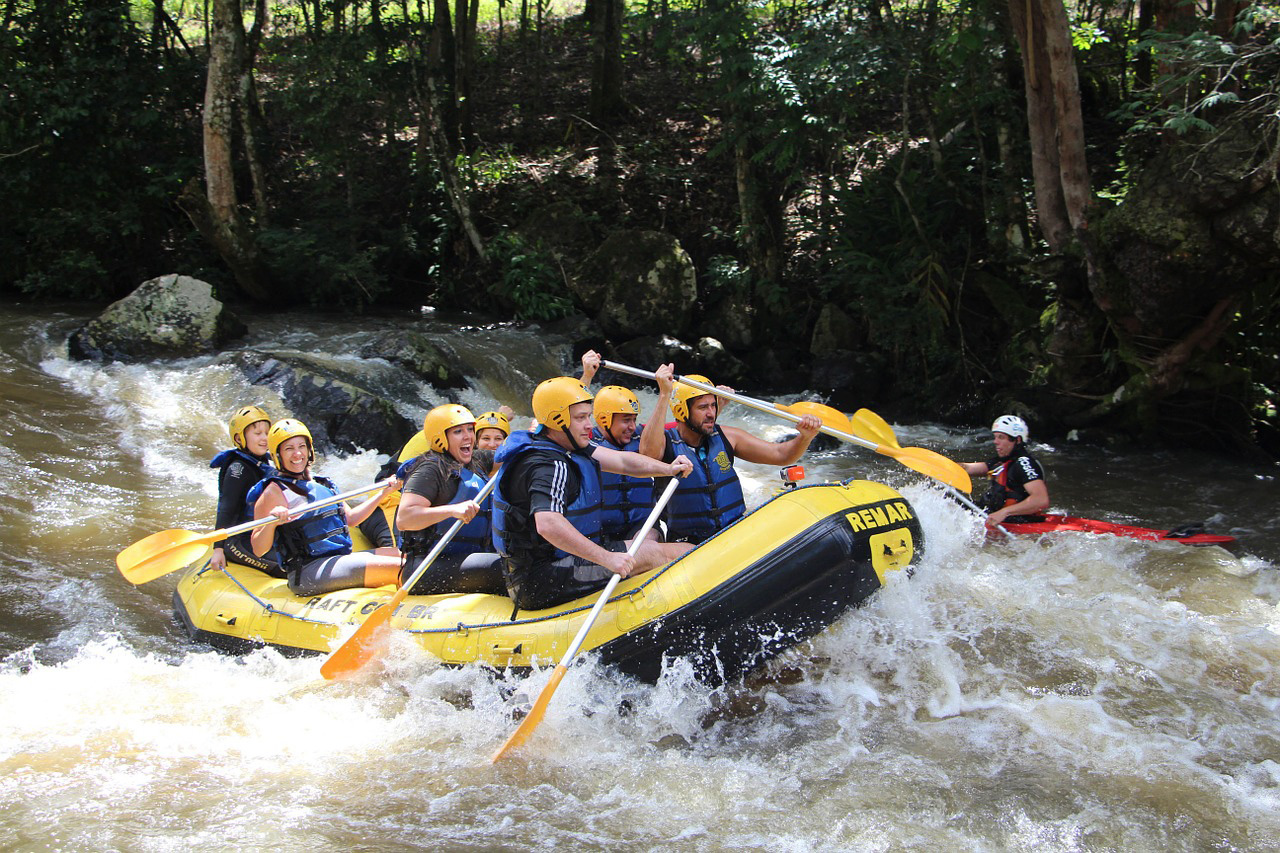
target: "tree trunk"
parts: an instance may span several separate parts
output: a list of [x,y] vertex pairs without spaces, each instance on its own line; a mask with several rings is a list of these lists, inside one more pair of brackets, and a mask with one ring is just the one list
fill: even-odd
[[428,75],[426,83],[426,95],[424,99],[420,93],[422,117],[421,121],[426,127],[426,138],[428,150],[441,173],[447,196],[471,247],[482,262],[487,258],[483,240],[474,224],[465,187],[457,171],[454,158],[450,151],[446,137],[437,118],[439,101],[433,79]]
[[239,211],[234,174],[233,135],[246,52],[242,13],[239,0],[214,0],[203,121],[203,142],[206,188],[205,205],[186,191],[179,202],[202,234],[216,249],[229,267],[242,291],[251,298],[265,300],[269,293],[256,244]]
[[449,144],[451,153],[459,150],[460,144],[458,113],[456,99],[456,60],[457,49],[451,17],[451,12],[448,0],[433,0],[433,11],[430,46],[428,54],[428,74],[434,82],[436,103],[432,105],[432,110],[438,110],[436,117]]
[[593,51],[590,112],[592,121],[602,128],[607,127],[611,118],[626,110],[628,106],[623,93],[622,27],[625,10],[623,0],[596,0],[594,16],[591,22]]
[[460,146],[465,146],[472,134],[471,82],[474,57],[474,31],[472,27],[471,0],[456,0],[454,23],[454,48],[455,64],[453,77],[454,109],[456,116],[457,128],[454,134]]
[[1038,219],[1041,231],[1052,251],[1059,254],[1071,243],[1076,231],[1085,226],[1085,214],[1091,195],[1084,153],[1083,124],[1080,108],[1078,81],[1070,48],[1070,34],[1062,0],[1009,0],[1011,22],[1022,53],[1028,124]]

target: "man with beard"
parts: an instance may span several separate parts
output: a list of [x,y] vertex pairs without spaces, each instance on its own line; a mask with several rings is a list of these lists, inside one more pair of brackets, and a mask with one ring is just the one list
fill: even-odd
[[691,466],[685,459],[664,463],[638,454],[592,444],[593,396],[576,378],[559,377],[542,382],[533,392],[532,407],[539,426],[535,431],[515,431],[498,451],[496,461],[504,467],[493,498],[492,537],[495,548],[504,558],[506,587],[518,610],[542,610],[604,588],[611,572],[626,577],[653,569],[687,553],[690,547],[646,540],[632,556],[627,553],[628,542],[608,537],[603,530],[601,471],[651,478],[688,475]]
[[[742,488],[734,464],[736,458],[759,464],[782,466],[793,464],[801,457],[822,426],[821,420],[809,414],[797,423],[798,435],[779,443],[768,442],[736,427],[718,426],[719,400],[717,396],[675,381],[673,365],[667,363],[654,372],[659,388],[658,408],[668,401],[677,422],[662,432],[654,428],[642,432],[639,448],[641,454],[669,462],[683,457],[691,461],[692,473],[681,482],[668,506],[668,541],[699,544],[745,514],[745,503]],[[710,379],[690,374],[689,379],[710,385]]]

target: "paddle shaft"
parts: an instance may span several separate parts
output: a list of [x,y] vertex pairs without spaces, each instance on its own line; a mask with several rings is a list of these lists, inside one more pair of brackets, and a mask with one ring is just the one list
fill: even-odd
[[[851,420],[855,427],[860,424],[866,432],[870,433],[875,440],[895,446],[899,446],[897,437],[891,426],[881,416],[865,408],[857,411]],[[943,484],[945,489],[959,502],[984,520],[988,514],[979,507],[963,493],[949,485]],[[1008,537],[1010,532],[1000,524],[996,524],[994,528]]]
[[[947,487],[948,491],[952,492],[952,497],[974,513],[985,520],[989,514],[974,503],[966,496],[954,489]],[[1006,537],[1010,536],[1009,531],[1001,524],[991,525]]]
[[[608,598],[621,579],[621,575],[614,574],[594,606],[561,660],[560,665],[566,667],[576,655]],[[679,477],[672,477],[640,530],[636,535],[627,551],[628,556],[634,556],[679,484]]]
[[[550,700],[597,618],[623,576],[615,573],[609,580],[544,688],[535,701],[528,715],[492,757],[491,761],[495,763],[509,750],[523,743],[541,721]],[[628,549],[627,554],[634,557],[679,484],[679,478],[672,477]]]
[[[728,391],[679,375],[673,375],[674,380],[711,394],[717,395],[762,412],[774,415],[794,423],[800,422],[803,418],[771,403]],[[849,443],[857,444],[873,451],[878,449],[879,445],[855,435],[822,424],[819,429],[824,433]],[[656,373],[605,360],[601,366],[623,373],[656,381]]]
[[[321,673],[324,678],[331,679],[354,672],[359,669],[378,653],[378,647],[371,641],[374,634],[394,616],[395,611],[465,523],[462,519],[455,519],[414,572],[396,591],[388,602],[373,611],[348,639],[328,657],[321,667]],[[496,488],[501,472],[488,481],[472,500],[481,504]]]
[[[368,493],[386,487],[395,478],[388,478],[370,485],[351,490],[302,506],[290,511],[289,520],[293,520],[305,513],[341,502],[353,497]],[[206,538],[210,541],[218,541],[278,520],[273,516],[268,516],[225,529],[214,531],[201,538]]]
[[[402,585],[402,589],[410,589],[426,572],[466,522],[461,519],[455,519],[411,576]],[[501,476],[500,472],[485,483],[481,490],[471,500],[478,504],[483,503],[495,489]]]

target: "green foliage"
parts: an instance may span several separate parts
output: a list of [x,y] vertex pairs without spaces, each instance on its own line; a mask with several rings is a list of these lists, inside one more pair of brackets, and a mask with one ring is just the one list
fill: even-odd
[[[1131,46],[1133,54],[1146,54],[1163,70],[1150,89],[1139,91],[1113,113],[1113,118],[1126,123],[1133,134],[1167,130],[1181,135],[1193,131],[1213,132],[1215,126],[1209,119],[1223,107],[1239,103],[1242,92],[1269,93],[1271,103],[1276,99],[1275,76],[1280,55],[1280,39],[1242,49],[1241,45],[1210,32],[1198,29],[1185,34],[1156,31],[1147,32]],[[1259,18],[1250,8],[1241,14],[1241,26],[1253,26]]]
[[482,149],[470,154],[464,152],[457,155],[456,164],[459,174],[468,185],[480,191],[491,189],[523,174],[524,168],[520,160],[513,154],[508,145],[494,149]]
[[573,299],[566,293],[563,277],[555,260],[548,251],[530,243],[514,231],[502,231],[489,242],[487,249],[497,276],[488,289],[489,294],[501,305],[512,311],[517,319],[527,321],[549,321],[567,316],[573,310]]
[[117,296],[159,272],[168,272],[177,256],[199,257],[171,200],[186,179],[199,173],[198,132],[187,119],[200,102],[202,68],[181,54],[153,56],[122,3],[73,1],[60,4],[17,4],[11,25],[0,32],[0,195],[6,210],[6,227],[0,230],[0,289],[52,297],[95,298]]

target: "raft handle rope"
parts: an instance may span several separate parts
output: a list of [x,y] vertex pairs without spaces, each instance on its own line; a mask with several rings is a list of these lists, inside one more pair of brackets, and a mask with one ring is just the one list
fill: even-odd
[[[559,618],[590,609],[594,603],[551,614],[518,620],[469,624],[460,623],[453,627],[425,628],[405,628],[405,633],[418,634],[451,633],[461,631],[528,625]],[[269,613],[313,624],[330,625],[342,624],[292,613],[278,608],[256,595],[225,567],[220,570],[251,599]],[[670,570],[677,566],[687,554],[648,574],[640,585],[611,597],[607,603],[613,603],[639,594]],[[847,487],[855,478],[851,477],[839,483],[803,484],[792,490],[774,496],[754,512],[771,502],[800,489],[825,488],[834,485]],[[710,536],[703,544],[725,533],[729,527]],[[213,569],[207,562],[197,573],[202,574]]]

